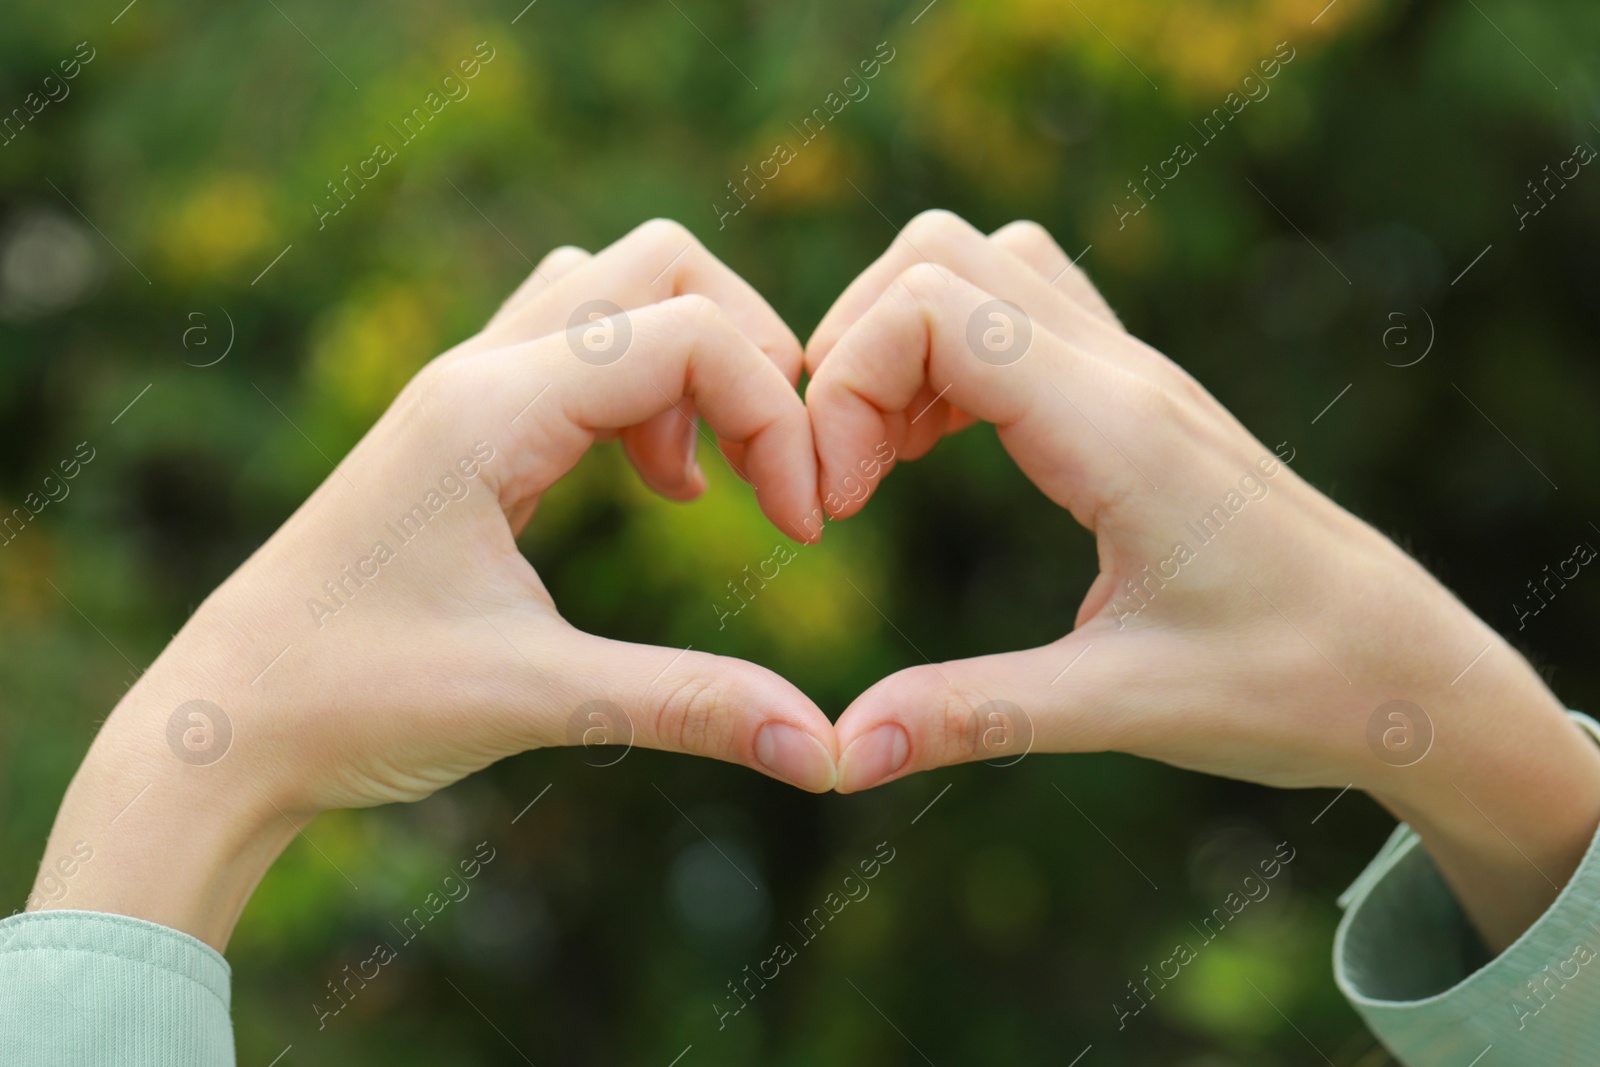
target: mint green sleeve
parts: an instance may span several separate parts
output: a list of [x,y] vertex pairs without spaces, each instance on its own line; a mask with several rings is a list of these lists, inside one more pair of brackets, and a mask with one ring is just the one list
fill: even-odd
[[84,911],[53,910],[15,915],[0,922],[0,1064],[34,1067],[232,1067],[235,1061],[230,1013],[230,968],[222,956],[203,942],[170,928],[134,918]]
[[[1593,841],[1579,868],[1548,911],[1506,951],[1491,959],[1416,834],[1402,824],[1372,863],[1339,900],[1346,910],[1334,940],[1334,975],[1342,992],[1398,1060],[1408,1067],[1591,1066],[1600,1062],[1600,848]],[[1574,712],[1574,718],[1600,741],[1600,724]]]

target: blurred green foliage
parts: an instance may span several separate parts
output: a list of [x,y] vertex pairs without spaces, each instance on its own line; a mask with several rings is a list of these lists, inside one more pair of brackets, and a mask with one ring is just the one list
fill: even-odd
[[[316,485],[424,360],[471,333],[551,246],[601,247],[651,215],[680,218],[805,334],[840,290],[917,210],[947,206],[988,230],[1022,216],[1050,226],[1135,332],[1189,368],[1270,447],[1287,440],[1302,474],[1408,545],[1502,631],[1525,582],[1599,522],[1595,270],[1600,177],[1585,171],[1521,229],[1513,203],[1595,129],[1600,9],[1586,3],[1211,0],[1184,5],[993,0],[722,5],[698,0],[307,4],[25,0],[0,15],[0,109],[28,108],[0,152],[0,511],[10,511],[85,440],[96,457],[0,555],[0,891],[20,906],[60,794],[105,713],[191,611]],[[1312,1063],[1308,1040],[1342,1066],[1386,1062],[1331,982],[1328,953],[1338,893],[1377,847],[1390,821],[1365,798],[1295,794],[1200,777],[1123,756],[1033,756],[1012,769],[962,766],[854,797],[806,797],[741,769],[638,751],[609,769],[554,749],[514,758],[418,806],[324,816],[291,846],[250,905],[231,947],[241,1064],[294,1064],[615,1063],[772,1064],[1067,1062],[1224,1066]],[[553,492],[524,543],[569,619],[607,635],[742,655],[783,672],[834,713],[881,675],[920,662],[1038,644],[1064,632],[1096,567],[1091,539],[1034,491],[981,426],[895,473],[863,516],[835,528],[722,632],[711,607],[739,566],[766,558],[777,540],[740,484],[713,462],[709,497],[687,508],[653,499],[607,447]],[[1280,840],[1298,849],[1268,902],[1244,917],[1120,1032],[1112,1004]],[[482,840],[498,851],[473,887],[320,1033],[313,1004]],[[882,840],[897,850],[871,890],[721,1030],[713,1004]],[[1591,643],[1600,583],[1580,581],[1517,636],[1573,706],[1600,707]],[[1294,62],[1124,228],[1113,204],[1285,40]],[[320,228],[315,203],[482,41],[495,58],[345,209]],[[743,211],[718,225],[730,182],[764,158],[883,41],[895,58]],[[37,115],[30,103],[82,43],[94,56]],[[659,786],[760,885],[746,885],[652,786]],[[1425,342],[1424,308],[1438,331],[1428,359],[1399,369]],[[1384,330],[1404,321],[1413,346],[1384,348]]]

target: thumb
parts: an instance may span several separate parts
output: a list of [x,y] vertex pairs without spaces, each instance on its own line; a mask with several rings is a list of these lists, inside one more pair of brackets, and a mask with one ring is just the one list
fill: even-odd
[[749,661],[699,652],[611,640],[574,631],[556,655],[567,676],[579,683],[566,687],[573,697],[563,725],[552,724],[550,743],[586,747],[588,761],[601,766],[620,761],[633,746],[704,756],[741,764],[810,792],[827,792],[835,787],[837,748],[832,724],[813,701],[782,677]]
[[1141,676],[1127,640],[1101,632],[1090,638],[1081,631],[1040,648],[907,668],[879,681],[855,699],[838,719],[839,791],[848,793],[870,788],[916,772],[964,762],[983,761],[1010,767],[1031,753],[1129,750],[1134,726],[1142,719],[1130,690]]

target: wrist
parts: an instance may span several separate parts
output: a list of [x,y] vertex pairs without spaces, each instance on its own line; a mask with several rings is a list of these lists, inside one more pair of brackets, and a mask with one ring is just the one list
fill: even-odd
[[[251,760],[235,747],[234,727],[251,712],[238,690],[222,690],[202,671],[172,655],[181,641],[160,658],[115,707],[66,791],[29,906],[99,911],[145,919],[188,933],[222,951],[254,887],[297,831],[309,813],[285,813],[252,771]],[[60,857],[77,856],[70,879],[61,880]]]
[[1415,830],[1487,946],[1496,953],[1509,946],[1548,910],[1592,845],[1600,819],[1600,748],[1515,653],[1500,642],[1478,666],[1483,675],[1452,703],[1442,703],[1432,717],[1435,732],[1432,751],[1413,766],[1387,769],[1382,782],[1367,791]]

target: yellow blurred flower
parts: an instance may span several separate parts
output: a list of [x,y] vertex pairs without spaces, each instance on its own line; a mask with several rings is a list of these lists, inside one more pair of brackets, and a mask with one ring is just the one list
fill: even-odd
[[[795,155],[761,193],[774,205],[826,205],[839,202],[846,194],[854,195],[844,180],[854,169],[850,164],[843,136],[838,132],[825,129],[810,142],[805,142],[791,131],[778,130],[772,139],[750,149],[749,158],[759,160],[769,157],[773,146],[782,143],[791,146]],[[742,180],[744,174],[742,170],[735,180]]]
[[436,311],[423,289],[407,283],[388,283],[360,292],[332,310],[316,328],[307,374],[312,395],[354,419],[370,421],[383,411],[409,379],[435,354]]
[[177,202],[161,220],[157,240],[162,255],[172,273],[191,278],[211,275],[234,267],[266,246],[270,228],[267,192],[261,181],[252,175],[237,173],[214,174]]
[[[475,114],[472,121],[486,123],[498,119],[515,118],[522,122],[539,111],[543,95],[536,68],[528,64],[524,53],[500,34],[500,32],[475,31],[454,34],[434,51],[440,75],[450,74],[470,87],[470,96],[464,102]],[[488,42],[487,52],[475,53],[479,45]],[[490,55],[488,61],[470,62],[480,55]],[[477,73],[470,79],[464,77],[464,72],[475,69]]]
[[[14,525],[8,533],[11,540],[0,547],[0,602],[0,613],[11,626],[37,625],[64,603],[48,585],[47,578],[57,571],[57,550],[49,532],[33,520],[18,531]],[[11,516],[13,508],[23,507],[22,502],[0,500],[0,515]]]

